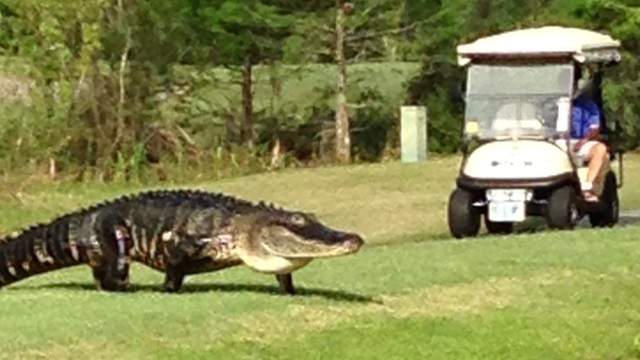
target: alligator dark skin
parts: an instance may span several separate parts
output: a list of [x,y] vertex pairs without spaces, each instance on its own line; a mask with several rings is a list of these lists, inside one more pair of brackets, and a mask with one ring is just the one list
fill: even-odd
[[215,271],[238,265],[245,265],[257,271],[275,275],[282,291],[288,294],[295,293],[291,273],[315,258],[344,255],[357,252],[364,242],[359,235],[332,229],[322,224],[311,214],[281,209],[262,203],[257,204],[222,194],[188,190],[147,192],[106,202],[59,217],[48,223],[33,226],[17,234],[0,239],[0,288],[34,275],[81,264],[90,265],[97,288],[110,291],[125,291],[129,286],[129,268],[133,260],[165,273],[164,290],[174,292],[180,290],[186,275]]

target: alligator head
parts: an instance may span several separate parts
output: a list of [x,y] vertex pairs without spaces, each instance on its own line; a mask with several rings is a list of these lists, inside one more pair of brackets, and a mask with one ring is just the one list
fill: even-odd
[[235,253],[246,265],[253,269],[261,272],[277,274],[287,274],[307,264],[315,258],[333,257],[357,252],[363,244],[363,240],[359,235],[332,229],[321,223],[314,215],[298,212],[287,212],[283,210],[275,211],[271,210],[248,214],[240,214],[235,216],[232,221],[235,234]]
[[228,258],[234,259],[254,270],[262,273],[275,274],[283,291],[290,294],[294,292],[291,273],[307,264],[314,259],[339,256],[357,252],[364,243],[362,238],[357,234],[335,230],[323,224],[313,215],[300,212],[291,212],[264,206],[260,206],[232,214],[221,231],[214,235],[211,244],[217,254],[228,254]]

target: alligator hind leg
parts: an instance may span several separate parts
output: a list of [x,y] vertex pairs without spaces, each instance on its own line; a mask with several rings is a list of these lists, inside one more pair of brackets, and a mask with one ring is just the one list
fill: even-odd
[[92,268],[93,275],[96,285],[99,290],[114,291],[126,291],[129,287],[129,268],[127,264],[125,269],[118,268],[117,264],[113,264],[118,260],[106,262],[106,264],[101,266]]
[[102,247],[101,251],[92,254],[93,260],[91,264],[94,279],[98,289],[110,291],[124,291],[128,289],[129,285],[129,265],[128,248],[127,244],[128,240],[128,233],[124,227],[116,227],[111,242],[104,242],[103,244],[110,244]]
[[279,284],[280,290],[284,293],[290,295],[294,295],[295,293],[295,289],[293,283],[292,274],[290,273],[288,274],[278,274],[277,273],[276,278]]

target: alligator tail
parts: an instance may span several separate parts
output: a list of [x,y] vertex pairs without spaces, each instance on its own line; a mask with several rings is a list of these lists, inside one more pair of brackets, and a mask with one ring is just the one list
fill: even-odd
[[0,239],[0,288],[28,277],[58,269],[81,264],[87,262],[87,252],[72,239],[70,239],[70,218],[60,218],[48,224],[34,226],[24,231],[18,235]]

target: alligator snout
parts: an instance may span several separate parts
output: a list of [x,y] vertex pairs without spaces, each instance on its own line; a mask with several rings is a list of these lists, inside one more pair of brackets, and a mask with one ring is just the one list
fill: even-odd
[[348,234],[343,241],[344,246],[351,251],[354,252],[358,251],[363,244],[364,244],[364,240],[359,235],[355,234]]

